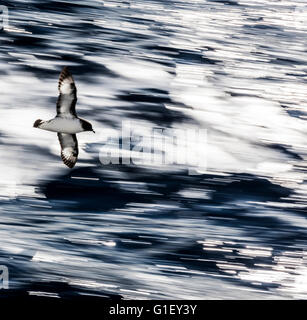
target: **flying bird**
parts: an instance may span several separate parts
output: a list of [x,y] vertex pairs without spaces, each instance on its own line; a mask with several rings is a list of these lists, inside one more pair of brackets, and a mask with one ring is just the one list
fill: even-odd
[[58,84],[59,94],[56,106],[57,114],[53,119],[45,121],[39,119],[35,121],[33,127],[57,133],[61,148],[61,157],[65,165],[72,169],[76,163],[78,155],[78,142],[76,134],[85,131],[90,131],[95,132],[93,129],[91,124],[87,121],[78,117],[76,112],[77,92],[74,80],[67,67],[64,67],[60,75]]

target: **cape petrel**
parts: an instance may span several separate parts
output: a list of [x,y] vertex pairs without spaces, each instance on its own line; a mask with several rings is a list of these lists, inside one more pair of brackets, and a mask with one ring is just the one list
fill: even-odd
[[78,154],[78,143],[76,133],[87,131],[91,131],[95,132],[89,122],[78,117],[76,112],[77,90],[72,76],[67,67],[64,67],[60,75],[58,84],[59,94],[56,107],[57,107],[57,113],[56,117],[50,120],[46,121],[39,119],[35,121],[33,127],[49,131],[57,132],[57,133],[61,148],[61,157],[63,161],[69,168],[73,168],[77,160]]

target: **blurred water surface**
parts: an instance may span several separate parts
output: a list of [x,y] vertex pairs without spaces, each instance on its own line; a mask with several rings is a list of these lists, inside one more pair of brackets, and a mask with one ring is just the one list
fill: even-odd
[[[9,10],[9,24],[0,33],[0,202],[0,264],[8,266],[10,274],[10,291],[2,291],[1,295],[25,292],[35,295],[62,297],[81,295],[136,299],[244,299],[307,298],[306,154],[307,68],[306,37],[307,25],[299,14],[305,9],[300,1],[184,1],[180,0],[146,1],[1,1]],[[118,165],[102,165],[99,153],[109,133],[119,132],[124,121],[130,121],[135,132],[146,135],[151,128],[173,129],[196,128],[207,129],[206,169],[193,176],[185,165],[161,165],[151,163]],[[69,65],[78,86],[78,114],[92,122],[97,133],[79,133],[80,154],[76,167],[70,171],[61,162],[56,134],[31,128],[35,119],[51,119],[55,113],[58,74],[64,65]],[[190,142],[188,152],[193,152],[203,146]]]

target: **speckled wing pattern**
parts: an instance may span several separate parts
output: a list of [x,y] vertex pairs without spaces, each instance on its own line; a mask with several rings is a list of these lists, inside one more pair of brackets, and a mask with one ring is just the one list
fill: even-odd
[[57,117],[75,117],[77,116],[75,108],[76,107],[77,97],[77,90],[72,76],[67,67],[64,67],[59,77],[58,90],[59,88],[59,96],[57,102]]
[[78,143],[77,139],[76,134],[72,134],[58,133],[58,137],[61,147],[61,157],[65,165],[69,167],[69,168],[73,168],[77,161],[78,153]]

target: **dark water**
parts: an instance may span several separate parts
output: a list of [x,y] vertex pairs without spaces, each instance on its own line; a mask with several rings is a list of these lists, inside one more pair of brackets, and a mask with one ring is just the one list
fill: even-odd
[[[307,298],[306,231],[306,152],[307,68],[305,8],[300,1],[275,2],[262,0],[254,1],[34,1],[1,1],[9,10],[9,23],[0,33],[0,211],[0,264],[9,267],[9,290],[0,291],[2,296],[28,292],[32,295],[69,297],[79,295],[137,299],[244,299]],[[149,137],[154,128],[183,130],[191,128],[207,129],[206,159],[200,156],[193,175],[187,165],[146,161],[142,163],[102,164],[108,135],[113,136],[113,145],[107,144],[114,151],[124,142],[115,136],[129,120],[135,133]],[[35,119],[51,119],[55,112],[58,74],[64,65],[69,66],[78,87],[78,114],[92,122],[97,133],[79,133],[80,154],[76,167],[70,171],[61,162],[56,134],[31,128]],[[189,141],[188,146],[178,145],[179,155],[193,154],[204,146],[198,141]],[[167,147],[163,153],[166,158],[170,153]]]

